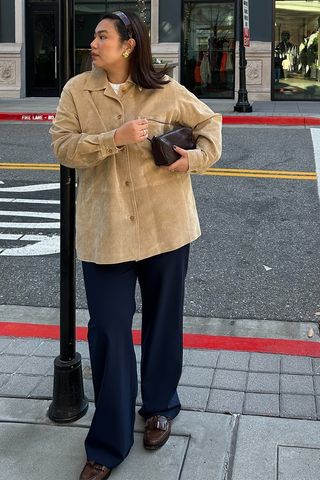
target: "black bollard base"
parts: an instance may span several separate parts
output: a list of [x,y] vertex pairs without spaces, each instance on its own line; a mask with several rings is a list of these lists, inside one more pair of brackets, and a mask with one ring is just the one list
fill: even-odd
[[51,420],[55,422],[62,423],[73,422],[84,416],[88,409],[88,400],[84,394],[82,374],[81,355],[76,351],[74,360],[68,361],[61,361],[60,356],[56,357],[54,361],[54,375],[53,400],[49,408],[48,415]]
[[252,106],[248,103],[240,104],[239,103],[234,106],[234,111],[239,112],[246,113],[250,113],[254,110],[252,110]]

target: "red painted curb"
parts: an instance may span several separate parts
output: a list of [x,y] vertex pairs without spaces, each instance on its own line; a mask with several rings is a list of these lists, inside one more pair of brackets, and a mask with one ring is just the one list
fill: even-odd
[[258,124],[267,125],[276,125],[297,126],[316,125],[320,125],[320,118],[315,117],[293,116],[237,116],[227,115],[223,117],[223,124],[237,124],[260,125]]
[[[320,125],[320,118],[316,117],[292,116],[264,116],[228,115],[223,115],[223,124],[246,125],[276,125],[299,126],[303,126]],[[0,112],[0,121],[26,121],[39,122],[44,121],[48,122],[53,120],[55,116],[55,113],[43,113],[13,112],[15,113],[7,112]]]
[[[184,339],[184,348],[193,348],[215,350],[226,350],[282,354],[303,356],[320,357],[320,343],[312,341],[289,340],[283,339],[257,338],[237,337],[215,336],[185,333],[183,337]],[[29,337],[55,339],[60,339],[60,325],[32,324],[28,323],[0,322],[0,336],[19,337]],[[76,332],[77,340],[87,340],[87,327],[77,327]],[[134,344],[141,344],[141,330],[132,330]]]

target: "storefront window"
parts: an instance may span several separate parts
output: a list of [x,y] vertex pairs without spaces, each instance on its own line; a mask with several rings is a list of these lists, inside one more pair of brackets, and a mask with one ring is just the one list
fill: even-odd
[[90,50],[89,46],[93,38],[93,34],[96,26],[100,19],[106,12],[110,12],[118,10],[124,10],[131,11],[141,16],[146,23],[150,32],[151,16],[150,9],[151,11],[150,0],[141,1],[133,0],[123,0],[119,2],[112,2],[108,0],[101,1],[75,0],[75,33],[76,55],[76,73],[79,73],[91,68],[90,58],[89,54]]
[[15,43],[15,6],[13,1],[9,2],[6,0],[0,0],[0,43]]
[[276,0],[275,5],[276,12],[275,19],[274,71],[274,81],[273,96],[275,100],[282,99],[305,100],[320,99],[320,67],[319,63],[320,57],[320,0],[297,0],[293,1],[281,0]]
[[209,1],[205,2],[193,1],[184,1],[182,64],[182,82],[186,87],[200,98],[234,98],[234,63],[235,41],[235,2],[230,0],[224,1]]

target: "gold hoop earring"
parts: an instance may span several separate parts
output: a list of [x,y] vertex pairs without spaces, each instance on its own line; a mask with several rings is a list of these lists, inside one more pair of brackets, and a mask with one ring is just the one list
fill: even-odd
[[126,51],[122,53],[122,55],[124,58],[128,58],[130,54],[130,52]]

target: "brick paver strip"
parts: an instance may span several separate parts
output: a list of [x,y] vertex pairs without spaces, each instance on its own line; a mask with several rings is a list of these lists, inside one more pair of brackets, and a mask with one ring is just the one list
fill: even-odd
[[247,390],[248,392],[267,393],[274,393],[279,394],[279,374],[275,373],[251,372],[249,372],[248,377]]
[[243,411],[244,414],[257,415],[279,416],[280,407],[279,406],[279,395],[275,394],[255,393],[246,393]]
[[244,371],[248,370],[250,355],[250,353],[244,352],[236,352],[222,351],[219,356],[217,364],[217,368],[223,369],[240,370],[244,370]]
[[12,396],[10,395],[24,397],[29,395],[39,382],[42,377],[36,376],[30,376],[14,374],[11,377],[8,382],[4,384],[1,388],[1,395],[3,396],[7,395]]
[[[313,419],[320,418],[320,359],[297,356],[286,357],[282,355],[218,350],[184,349],[183,369],[178,390],[183,408],[192,410],[239,413]],[[2,396],[8,395],[37,398],[52,398],[53,388],[54,358],[59,355],[59,342],[56,340],[0,338],[0,392]],[[88,346],[86,341],[77,343],[77,350],[82,356],[83,379],[85,392],[91,403],[94,396]],[[140,367],[141,349],[140,345],[135,345],[138,375],[140,381]],[[137,405],[141,404],[140,382]]]
[[198,367],[184,366],[183,369],[179,384],[182,385],[198,386],[203,387],[210,387],[212,382],[214,372],[214,368],[204,368]]
[[34,398],[52,398],[53,392],[53,376],[47,376],[42,378],[40,381],[30,393],[30,395]]
[[33,355],[38,356],[48,356],[55,357],[59,355],[60,354],[60,350],[59,343],[56,341],[44,340],[39,346],[33,353]]
[[183,361],[184,365],[203,367],[216,367],[217,361],[219,355],[219,351],[209,351],[197,350],[185,349],[183,353]]
[[312,359],[313,369],[313,373],[316,375],[320,375],[320,358],[314,358]]
[[252,371],[258,372],[258,371],[270,373],[280,373],[280,361],[281,359],[280,355],[266,354],[257,353],[253,352],[251,356],[249,364],[249,370]]
[[182,407],[183,408],[199,410],[205,411],[208,400],[210,389],[208,388],[201,388],[186,386],[178,386],[178,393]]
[[[11,375],[9,374],[0,373],[0,390],[2,386],[3,385],[7,382],[8,382],[11,377]],[[0,392],[1,394],[1,389]]]
[[52,358],[48,357],[26,357],[25,361],[21,364],[17,370],[17,373],[24,374],[43,375],[49,372],[53,374],[54,370],[54,366]]
[[316,407],[317,415],[317,419],[320,420],[320,397],[318,396],[314,397],[316,398]]
[[314,387],[315,393],[316,395],[320,395],[320,376],[314,376],[313,379],[314,383]]
[[310,395],[300,395],[280,394],[280,416],[290,418],[302,418],[315,420],[317,417],[316,412],[315,397]]
[[291,356],[282,356],[281,361],[281,373],[296,374],[312,375],[313,373],[311,358]]
[[290,375],[284,374],[280,376],[280,392],[282,393],[303,394],[307,394],[314,395],[314,389],[313,380],[312,376],[296,375]]
[[247,379],[247,373],[248,372],[244,371],[224,370],[216,369],[213,380],[212,386],[216,389],[221,389],[241,391],[245,391],[246,387]]
[[42,339],[35,339],[29,338],[31,339],[17,339],[12,342],[5,348],[4,353],[12,355],[31,355],[38,346],[42,343]]
[[20,365],[24,362],[27,357],[25,356],[11,355],[1,354],[0,357],[0,373],[14,373]]
[[243,408],[244,396],[244,392],[223,390],[212,389],[210,393],[208,405],[206,410],[210,412],[221,412],[238,413],[242,413]]
[[13,339],[1,338],[0,339],[0,355],[3,352],[6,347],[8,347],[8,345],[14,341]]

